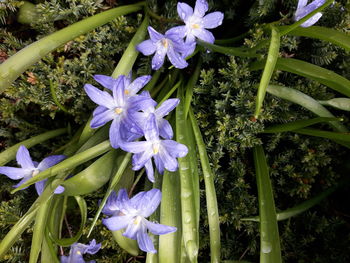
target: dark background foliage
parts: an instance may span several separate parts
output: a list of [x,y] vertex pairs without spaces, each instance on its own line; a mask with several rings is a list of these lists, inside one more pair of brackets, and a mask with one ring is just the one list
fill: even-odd
[[[250,72],[249,65],[254,59],[220,55],[212,52],[202,54],[203,64],[199,80],[196,86],[193,104],[205,141],[214,173],[219,206],[222,235],[222,259],[243,259],[258,263],[259,253],[259,231],[257,223],[239,220],[258,213],[257,193],[251,148],[256,145],[263,144],[268,158],[277,209],[284,210],[312,197],[333,185],[347,175],[346,161],[350,153],[332,141],[293,133],[266,135],[259,134],[268,125],[315,117],[311,113],[299,106],[269,95],[265,99],[263,112],[258,120],[253,118],[255,95],[261,72]],[[94,106],[82,90],[85,83],[96,84],[91,77],[95,74],[110,75],[141,20],[140,15],[130,15],[116,20],[66,44],[29,69],[9,88],[0,97],[0,150],[41,132],[70,125],[74,131],[86,120]],[[350,211],[347,201],[348,193],[345,188],[341,188],[319,205],[298,216],[279,223],[279,227],[284,262],[340,262],[350,262],[349,248],[350,244]],[[69,1],[65,0],[33,1],[37,6],[37,19],[26,25],[18,23],[16,17],[21,1],[10,0],[0,6],[0,58],[2,62],[30,43],[83,18],[113,7],[133,2],[109,0],[103,1],[83,0]],[[262,24],[280,20],[281,24],[291,24],[297,0],[229,1],[231,0],[209,1],[210,9],[224,11],[225,21],[221,27],[213,31],[217,39],[230,38],[249,32],[233,44],[239,46],[254,47],[259,41],[270,37],[261,28]],[[317,40],[285,36],[282,40],[281,56],[301,59],[332,70],[350,79],[349,54],[342,49],[331,44]],[[30,188],[13,196],[9,194],[14,182],[1,175],[0,180],[0,239],[25,212],[36,197],[35,189]],[[339,95],[319,83],[284,72],[276,72],[273,76],[273,82],[297,89],[317,99],[330,99]],[[103,250],[97,254],[97,262],[125,262],[130,257],[119,249],[109,232],[99,223],[92,236],[103,243]],[[349,5],[343,0],[327,8],[318,24],[348,32],[350,22]],[[152,26],[163,32],[177,22],[176,1],[161,1],[149,0],[148,5],[153,12],[164,17],[169,23],[152,20]],[[30,248],[31,232],[29,228],[8,254],[4,262],[26,262]],[[204,191],[203,189],[201,207],[200,262],[207,262],[209,253],[209,236]],[[39,160],[52,153],[67,141],[67,137],[63,136],[30,149],[34,160]],[[104,188],[88,196],[89,217],[93,217],[97,209],[97,201],[103,197]],[[134,69],[140,74],[150,73],[149,58],[140,57]],[[337,117],[343,117],[345,125],[349,126],[349,115],[344,112],[332,110]],[[54,101],[53,94],[68,111],[63,111]],[[186,78],[192,74],[191,68],[183,71]],[[193,6],[195,1],[185,1]],[[266,49],[262,49],[260,54],[266,54]],[[69,221],[74,226],[74,216]]]

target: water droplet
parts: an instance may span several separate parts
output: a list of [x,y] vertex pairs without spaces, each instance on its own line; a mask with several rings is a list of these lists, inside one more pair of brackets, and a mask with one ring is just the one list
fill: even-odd
[[261,246],[261,251],[266,254],[270,253],[272,251],[272,247],[271,243],[266,241],[262,241]]

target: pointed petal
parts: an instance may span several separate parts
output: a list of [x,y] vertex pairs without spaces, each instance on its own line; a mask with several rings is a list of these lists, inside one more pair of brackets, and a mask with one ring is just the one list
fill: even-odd
[[90,99],[96,103],[97,104],[103,106],[107,108],[112,109],[115,107],[114,101],[112,97],[108,92],[104,91],[102,91],[89,84],[86,84],[84,87],[85,92],[86,92]]
[[201,17],[205,16],[204,15],[208,10],[208,4],[206,0],[197,0],[195,5],[194,12],[194,16]]
[[164,225],[156,223],[151,222],[147,220],[146,221],[146,225],[150,232],[155,235],[161,235],[171,233],[177,231],[177,228],[175,227]]
[[155,163],[156,166],[159,173],[162,174],[164,173],[164,165],[160,157],[159,158],[159,154],[153,156]]
[[179,2],[177,5],[177,11],[180,18],[184,21],[186,21],[189,17],[193,15],[193,8],[187,4],[185,3]]
[[[30,179],[30,177],[25,177],[17,184],[12,186],[15,188],[19,187],[20,186]],[[26,188],[20,189],[23,190],[29,187],[24,187]]]
[[153,167],[151,159],[145,163],[145,167],[147,176],[149,180],[153,183],[155,182],[154,173]]
[[99,114],[94,115],[90,123],[90,127],[94,129],[98,128],[104,125],[108,122],[114,119],[116,114],[115,115],[114,110],[107,109],[106,111],[102,112]]
[[184,38],[186,36],[187,32],[186,26],[176,26],[166,31],[165,36],[171,38],[171,39]]
[[180,69],[184,68],[188,66],[188,64],[181,55],[177,52],[175,52],[174,48],[171,46],[169,46],[167,53],[167,55],[170,61],[175,67]]
[[172,139],[173,137],[173,130],[169,122],[165,119],[161,119],[159,120],[158,121],[159,133],[161,137],[163,137],[165,139]]
[[130,208],[137,209],[137,208],[139,204],[142,200],[144,196],[147,192],[145,191],[141,191],[143,192],[140,192],[134,196],[128,201],[128,205]]
[[69,263],[68,260],[69,258],[66,256],[61,256],[60,259],[60,263]]
[[23,145],[21,145],[18,150],[16,156],[17,163],[23,168],[26,169],[35,169],[35,167],[29,153],[28,149]]
[[109,132],[109,137],[111,145],[113,148],[118,149],[121,142],[120,133],[120,118],[114,118],[111,125]]
[[158,141],[159,139],[159,132],[156,121],[156,117],[155,114],[151,113],[145,125],[144,135],[147,141],[152,141],[150,142]]
[[97,106],[93,112],[93,116],[100,114],[108,110],[109,110],[109,109],[103,106]]
[[113,97],[115,105],[120,107],[124,106],[125,102],[125,94],[124,89],[125,91],[124,82],[125,77],[126,76],[123,75],[119,76],[115,83],[115,84],[113,87]]
[[26,177],[30,176],[31,175],[33,170],[20,168],[11,167],[3,166],[5,167],[0,167],[0,174],[4,174],[5,175],[11,179],[16,180]]
[[43,171],[55,165],[65,159],[67,157],[64,155],[54,155],[45,158],[40,162],[37,168],[41,171]]
[[158,154],[161,160],[164,165],[165,169],[166,169],[173,172],[177,170],[178,168],[178,164],[177,160],[168,153],[166,149],[163,149],[159,151],[159,154]]
[[113,216],[109,218],[105,219],[102,219],[102,222],[109,230],[114,231],[120,230],[125,228],[129,225],[127,224],[132,224],[132,216],[128,215],[124,215],[126,216]]
[[155,113],[157,117],[157,118],[161,118],[168,115],[175,107],[179,104],[180,100],[176,98],[172,99],[169,99],[165,101],[156,109]]
[[167,49],[165,48],[159,48],[155,53],[155,54],[152,59],[152,68],[153,70],[157,70],[162,67],[162,66],[164,63],[165,56],[167,53]]
[[156,44],[151,40],[149,39],[142,42],[136,46],[137,51],[141,52],[143,55],[148,56],[156,52]]
[[146,151],[150,149],[152,149],[152,143],[148,141],[139,141],[135,142],[123,142],[120,146],[120,148],[127,152],[136,153],[140,153]]
[[142,216],[146,218],[150,216],[156,210],[159,205],[160,204],[162,195],[160,190],[155,188],[148,191],[146,192],[140,201],[137,205],[137,208]]
[[195,35],[194,37],[193,33],[189,34],[188,34],[185,40],[185,43],[188,44],[195,43]]
[[133,96],[128,99],[128,110],[131,111],[141,111],[139,110],[145,111],[149,111],[157,105],[157,104],[153,99],[146,96],[136,95],[137,96]]
[[152,148],[147,150],[141,153],[135,154],[133,155],[132,162],[133,166],[133,170],[138,170],[142,168],[145,164],[146,162],[152,158],[153,154]]
[[54,194],[60,194],[64,192],[65,190],[65,188],[64,187],[59,185],[54,191]]
[[140,231],[142,222],[138,222],[135,220],[140,220],[137,218],[133,218],[129,220],[129,224],[128,224],[124,233],[123,232],[123,236],[130,238],[135,240],[137,237],[137,233]]
[[151,76],[149,75],[146,75],[139,77],[134,80],[130,85],[124,87],[128,90],[129,94],[127,95],[131,96],[135,95],[138,91],[142,89],[151,79]]
[[163,37],[164,39],[164,35],[163,35],[156,31],[153,27],[149,26],[148,25],[148,30],[150,37],[150,39],[154,42],[156,42],[162,39]]
[[214,43],[215,39],[215,38],[212,33],[205,29],[199,29],[194,31],[193,30],[193,34],[198,38],[206,42],[210,43]]
[[308,0],[299,0],[298,2],[297,9],[299,9],[307,5]]
[[85,249],[83,253],[85,254],[88,253],[86,254],[91,254],[91,255],[95,254],[99,251],[101,247],[101,243],[96,244],[96,240],[94,238]]
[[95,80],[96,81],[104,87],[110,90],[112,90],[114,83],[117,80],[109,76],[103,75],[94,75],[93,77]]
[[141,231],[137,233],[137,241],[140,249],[145,252],[153,253],[157,253],[157,250],[155,250],[154,246],[150,238],[147,234],[146,232]]
[[203,27],[206,28],[210,29],[215,28],[221,25],[223,20],[224,16],[222,12],[212,12],[203,17]]
[[309,27],[313,25],[322,17],[322,13],[319,12],[317,13],[309,19],[303,23],[302,22],[301,27]]
[[45,180],[40,181],[36,183],[35,182],[35,187],[38,195],[40,196],[42,193],[45,187],[45,182],[46,184],[47,179],[43,179]]
[[[109,216],[113,215],[115,212],[119,210],[117,202],[117,195],[114,190],[108,198],[106,202],[104,208],[103,206],[102,213],[103,213]],[[118,192],[120,193],[123,189],[122,189]]]
[[186,156],[188,152],[188,148],[184,145],[172,140],[163,140],[161,141],[162,145],[165,149],[170,155],[171,156],[175,158],[182,157]]

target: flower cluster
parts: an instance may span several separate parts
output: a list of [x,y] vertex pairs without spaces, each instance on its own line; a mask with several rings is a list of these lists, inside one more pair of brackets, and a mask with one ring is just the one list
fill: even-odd
[[[298,21],[321,6],[327,1],[325,0],[315,0],[309,4],[307,6],[308,0],[299,0],[298,2],[297,9],[295,13],[295,21]],[[321,17],[322,13],[319,12],[300,25],[303,27],[307,27],[311,26],[317,22]]]
[[159,205],[161,200],[161,192],[157,189],[153,189],[149,191],[139,193],[129,200],[129,198],[125,189],[121,189],[117,196],[115,192],[110,195],[102,211],[105,214],[110,217],[106,219],[103,219],[103,223],[109,230],[114,231],[125,229],[123,236],[136,240],[141,250],[147,252],[156,253],[153,243],[147,233],[148,229],[153,235],[161,235],[171,233],[177,231],[176,227],[173,227],[151,222],[145,219],[151,215],[155,211]]
[[[69,256],[61,256],[61,263],[83,263],[87,262],[83,259],[83,254],[95,254],[99,251],[101,247],[101,243],[97,244],[96,243],[95,239],[93,239],[88,246],[81,243],[75,243],[71,246],[69,254]],[[94,259],[93,261],[89,261],[89,263],[95,263]]]
[[[21,185],[31,178],[35,176],[41,172],[58,163],[67,157],[63,155],[53,155],[45,158],[39,163],[32,160],[28,150],[25,146],[21,145],[18,150],[16,156],[17,163],[21,166],[21,168],[2,166],[4,167],[0,167],[0,174],[3,174],[14,180],[22,179],[18,184],[14,185],[15,189]],[[35,184],[35,188],[39,196],[43,192],[47,179],[45,179],[36,183]],[[59,194],[64,191],[64,187],[59,186],[55,189],[54,193]]]
[[208,4],[206,0],[197,0],[194,9],[185,3],[178,2],[177,7],[177,11],[179,16],[186,25],[174,27],[166,31],[164,35],[158,32],[153,27],[148,27],[150,39],[144,41],[137,46],[137,50],[147,56],[150,55],[155,54],[152,60],[152,69],[157,70],[164,64],[165,55],[175,67],[181,69],[187,67],[188,63],[184,59],[195,51],[196,43],[196,39],[211,43],[214,43],[215,38],[211,32],[206,29],[213,29],[222,24],[223,17],[223,13],[219,12],[215,12],[204,15],[208,10]]
[[[151,97],[149,92],[145,91],[140,94],[136,93],[150,80],[150,76],[142,76],[131,82],[131,76],[121,76],[116,79],[107,76],[99,75],[95,75],[95,80],[108,89],[112,91],[112,94],[106,91],[102,91],[95,87],[89,84],[85,85],[85,91],[92,100],[99,105],[94,111],[91,123],[91,128],[97,128],[105,124],[110,121],[112,121],[109,132],[109,136],[112,147],[122,149],[129,152],[135,153],[133,157],[133,169],[138,170],[145,167],[149,180],[154,182],[154,173],[151,159],[153,156],[157,168],[160,173],[163,173],[164,168],[170,171],[177,171],[177,157],[184,157],[188,151],[186,146],[171,140],[173,133],[172,127],[164,117],[178,105],[179,99],[169,99],[165,101],[156,109],[157,104]],[[147,141],[134,141],[139,139],[144,136]],[[161,141],[160,137],[166,139]]]

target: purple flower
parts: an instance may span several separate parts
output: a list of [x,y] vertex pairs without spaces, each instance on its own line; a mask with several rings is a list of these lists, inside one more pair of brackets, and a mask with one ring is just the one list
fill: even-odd
[[[326,0],[315,0],[311,3],[307,5],[308,1],[309,0],[299,0],[298,3],[297,9],[295,13],[295,21],[298,21],[316,9],[324,4]],[[300,25],[303,27],[307,27],[311,26],[317,22],[321,17],[322,13],[319,12]]]
[[[97,81],[112,90],[112,95],[106,91],[102,91],[89,84],[84,85],[85,91],[92,101],[99,105],[93,112],[93,117],[90,124],[92,128],[97,128],[102,126],[112,120],[112,123],[109,132],[110,141],[113,148],[118,148],[120,144],[123,140],[134,140],[142,136],[142,131],[130,117],[130,112],[136,112],[140,110],[145,110],[150,107],[154,107],[156,103],[150,97],[137,95],[130,95],[135,93],[135,90],[139,90],[146,81],[143,79],[134,81],[136,85],[128,85],[129,90],[125,88],[125,83],[128,83],[123,75],[116,79],[105,76],[97,75]],[[139,82],[143,84],[137,84]]]
[[166,54],[172,64],[177,68],[181,69],[187,67],[188,65],[184,58],[188,54],[189,50],[194,50],[195,45],[191,44],[185,44],[181,36],[175,31],[170,32],[168,31],[163,35],[157,32],[156,30],[149,26],[148,30],[150,37],[150,39],[144,41],[137,45],[136,49],[142,53],[147,56],[155,53],[152,60],[152,69],[157,70],[163,65]]
[[[169,99],[163,102],[158,108],[150,107],[146,110],[142,112],[137,112],[133,114],[133,118],[138,124],[141,129],[145,130],[146,123],[149,118],[150,114],[154,114],[156,119],[156,121],[159,131],[160,136],[164,138],[165,139],[172,139],[173,137],[173,131],[171,126],[169,122],[165,119],[163,118],[166,116],[179,104],[180,100],[176,98],[177,99]],[[149,96],[148,92],[147,94],[146,92],[145,96]]]
[[182,37],[186,37],[186,43],[190,43],[194,42],[196,38],[200,39],[206,42],[213,43],[215,39],[212,33],[205,29],[210,29],[215,28],[221,25],[224,17],[223,13],[219,12],[213,12],[206,15],[205,14],[208,10],[208,4],[206,0],[197,0],[195,6],[194,11],[188,4],[180,2],[177,5],[177,11],[181,19],[185,22],[185,26],[181,26],[175,27],[169,30],[171,33],[176,32],[182,36]]
[[[5,175],[11,179],[15,180],[22,179],[18,184],[14,185],[15,189],[21,185],[31,178],[35,176],[41,172],[58,163],[67,157],[63,155],[53,155],[45,158],[39,163],[32,160],[28,150],[25,146],[21,145],[18,150],[16,156],[17,163],[21,166],[21,168],[2,166],[4,167],[0,167],[0,173]],[[45,183],[48,179],[45,179],[34,184],[38,195],[41,195],[45,187]],[[58,194],[64,192],[64,187],[58,186],[53,193]]]
[[188,150],[186,146],[175,141],[171,140],[161,140],[159,137],[159,128],[158,128],[155,114],[150,114],[145,126],[144,131],[144,135],[147,141],[128,142],[124,142],[120,147],[125,151],[134,153],[132,160],[133,166],[133,170],[138,170],[145,167],[148,178],[151,182],[154,182],[154,174],[153,167],[151,159],[154,158],[155,164],[159,173],[163,173],[165,168],[169,171],[176,171],[178,168],[178,163],[176,158],[186,156]]
[[160,203],[161,199],[161,191],[157,189],[153,189],[149,191],[139,193],[129,200],[129,198],[125,189],[121,189],[117,196],[115,192],[110,195],[102,211],[102,212],[110,217],[102,220],[103,223],[109,230],[114,231],[125,229],[123,236],[136,240],[141,250],[147,252],[156,253],[153,243],[147,233],[148,229],[153,235],[161,235],[171,233],[177,231],[176,227],[173,227],[151,222],[145,219],[151,215],[156,210]]
[[[81,243],[74,243],[71,247],[69,254],[69,256],[61,256],[61,263],[86,263],[86,261],[84,260],[82,255],[87,253],[88,254],[92,254],[90,255],[97,253],[101,247],[101,243],[97,244],[96,243],[95,239],[93,239],[88,246]],[[90,263],[94,263],[95,261],[93,260],[88,262]]]

